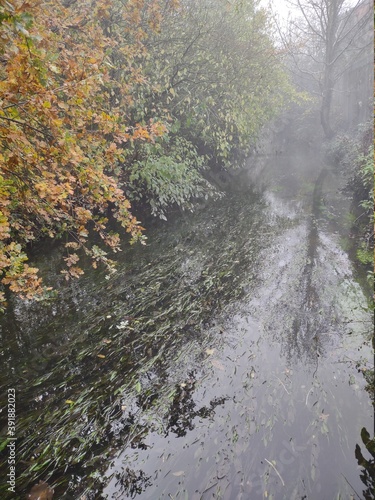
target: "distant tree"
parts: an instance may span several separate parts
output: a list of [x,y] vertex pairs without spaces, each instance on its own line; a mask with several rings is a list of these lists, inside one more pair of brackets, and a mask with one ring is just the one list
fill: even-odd
[[259,8],[257,0],[180,0],[177,6],[164,5],[158,31],[145,28],[148,34],[145,44],[148,56],[142,68],[149,84],[148,88],[141,84],[136,90],[131,110],[132,121],[144,122],[155,116],[168,124],[168,133],[153,143],[137,142],[132,152],[134,161],[124,173],[130,199],[141,200],[150,206],[153,213],[164,219],[166,207],[173,205],[189,209],[192,200],[212,193],[212,186],[205,180],[207,169],[234,168],[242,163],[257,140],[263,126],[283,108],[293,93],[289,78],[272,38],[269,12]]
[[256,0],[181,0],[176,10],[169,10],[163,17],[158,34],[154,34],[146,41],[151,57],[145,70],[149,80],[154,83],[153,104],[147,107],[167,108],[175,124],[179,126],[179,132],[211,156],[214,162],[230,166],[244,158],[257,139],[263,125],[276,115],[292,92],[280,55],[272,39],[269,12],[260,8]]
[[287,35],[280,30],[284,44],[298,73],[315,82],[320,98],[320,120],[325,136],[330,139],[334,134],[331,122],[331,112],[334,88],[340,77],[361,53],[373,45],[371,25],[373,13],[372,3],[367,0],[359,0],[353,3],[347,0],[297,0],[288,2],[294,9],[300,13],[299,17],[290,21]]

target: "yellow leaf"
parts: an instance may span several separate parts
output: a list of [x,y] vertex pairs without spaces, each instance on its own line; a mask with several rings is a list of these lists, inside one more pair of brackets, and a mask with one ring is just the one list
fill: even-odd
[[43,103],[43,107],[48,109],[51,108],[51,103],[48,101],[44,101]]
[[105,357],[105,355],[101,354],[99,354],[96,356],[102,359],[106,358]]
[[65,401],[65,403],[70,405],[74,404],[74,401],[73,401],[69,399]]

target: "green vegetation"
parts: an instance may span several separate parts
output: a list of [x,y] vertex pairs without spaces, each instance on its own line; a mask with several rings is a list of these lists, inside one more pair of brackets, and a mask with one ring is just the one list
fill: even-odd
[[127,190],[130,200],[145,203],[150,206],[152,215],[158,215],[161,219],[166,219],[165,208],[175,205],[183,209],[193,207],[192,201],[196,198],[206,198],[215,192],[214,188],[200,175],[204,168],[204,157],[199,155],[193,145],[183,138],[178,136],[171,138],[167,135],[155,144],[145,144],[139,157],[132,165]]
[[352,139],[346,135],[339,135],[330,143],[327,154],[329,159],[335,166],[347,179],[345,190],[350,196],[352,201],[351,217],[352,221],[351,230],[352,240],[355,246],[354,251],[357,262],[366,269],[369,282],[372,283],[373,279],[374,223],[374,170],[373,166],[374,160],[374,146],[372,140],[372,123],[360,126]]
[[[206,0],[103,0],[22,2],[4,2],[0,8],[1,61],[0,76],[0,275],[2,287],[29,298],[45,294],[38,270],[27,264],[30,244],[44,238],[66,238],[65,275],[67,279],[84,274],[78,263],[83,252],[91,258],[95,268],[100,262],[113,269],[109,253],[120,251],[120,231],[112,231],[112,218],[116,219],[134,242],[143,239],[143,230],[133,213],[145,208],[164,219],[170,207],[190,208],[195,199],[212,195],[216,191],[205,178],[207,168],[230,168],[241,163],[259,136],[262,126],[275,116],[293,93],[269,33],[269,22],[266,11],[258,8],[255,0],[218,1]],[[99,242],[92,244],[92,232],[99,234]],[[3,291],[0,300],[6,302]]]
[[[177,11],[164,16],[158,34],[152,33],[147,43],[150,53],[149,62],[145,70],[155,92],[145,101],[147,110],[154,108],[161,114],[163,109],[167,109],[171,116],[178,135],[182,135],[199,147],[199,153],[205,152],[212,164],[221,163],[228,167],[244,158],[257,139],[261,129],[283,106],[286,96],[292,92],[282,67],[280,55],[270,38],[271,27],[265,11],[256,9],[253,1],[237,1],[233,2],[205,0],[180,1]],[[149,118],[149,113],[141,113],[140,119]]]

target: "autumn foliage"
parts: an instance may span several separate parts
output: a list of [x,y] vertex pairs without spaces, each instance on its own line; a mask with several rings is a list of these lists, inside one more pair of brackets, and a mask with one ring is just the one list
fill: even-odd
[[[34,241],[63,238],[66,249],[64,273],[67,278],[81,276],[80,255],[89,255],[95,268],[99,263],[114,267],[109,254],[120,250],[120,234],[110,228],[122,226],[133,242],[144,239],[143,229],[132,211],[131,202],[147,206],[150,212],[163,218],[169,207],[191,208],[192,199],[207,197],[215,191],[205,176],[208,166],[229,168],[243,160],[254,145],[261,129],[282,107],[287,82],[267,30],[267,15],[253,0],[216,0],[35,0],[0,1],[0,282],[14,293],[28,298],[42,296],[45,292],[37,269],[28,265],[27,252]],[[0,292],[0,302],[5,300],[4,292]]]
[[[97,232],[107,247],[115,251],[119,249],[119,235],[108,230],[108,210],[121,223],[134,241],[140,238],[142,229],[130,210],[130,204],[117,180],[118,168],[126,159],[127,142],[142,140],[151,141],[165,132],[165,125],[151,120],[146,124],[128,123],[127,108],[132,105],[131,87],[144,81],[138,62],[145,54],[143,40],[145,35],[140,26],[140,14],[149,19],[155,30],[158,10],[157,1],[147,5],[143,0],[129,0],[126,9],[120,6],[115,13],[117,17],[116,33],[109,28],[109,17],[113,15],[114,3],[109,0],[85,1],[51,1],[28,2],[17,0],[1,2],[0,13],[0,265],[3,285],[8,285],[12,291],[30,297],[44,292],[36,269],[28,265],[25,248],[28,243],[45,236],[55,238],[68,234],[65,275],[70,276],[82,275],[77,250],[82,249],[93,258],[93,266],[99,261],[109,263],[105,251],[88,243],[88,236],[91,229]],[[127,63],[121,74],[116,66],[121,59]]]

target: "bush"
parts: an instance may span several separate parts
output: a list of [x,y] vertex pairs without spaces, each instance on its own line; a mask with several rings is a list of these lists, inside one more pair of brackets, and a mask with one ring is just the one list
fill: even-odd
[[139,154],[140,158],[133,163],[128,182],[128,195],[131,200],[139,201],[149,206],[152,214],[166,220],[166,209],[175,206],[184,209],[192,209],[194,199],[207,198],[217,191],[202,177],[202,173],[205,168],[205,158],[198,155],[195,146],[182,137],[165,136],[153,144],[149,143],[144,144]]
[[352,202],[352,209],[353,219],[352,232],[355,236],[356,245],[355,252],[358,262],[367,268],[369,277],[372,281],[373,277],[374,207],[374,146],[372,140],[372,124],[363,124],[358,127],[357,132],[352,139],[345,135],[336,137],[329,145],[327,149],[327,158],[347,179],[344,192],[350,195]]

